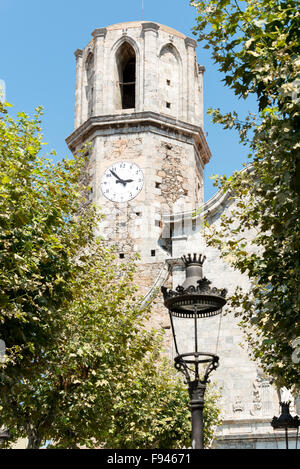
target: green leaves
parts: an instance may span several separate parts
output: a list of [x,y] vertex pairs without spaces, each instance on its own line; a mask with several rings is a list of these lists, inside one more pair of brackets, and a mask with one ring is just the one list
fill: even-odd
[[[21,370],[22,376],[32,375],[32,362],[39,354],[41,359],[45,345],[53,343],[61,322],[59,309],[65,298],[69,298],[71,293],[70,286],[65,280],[73,278],[78,268],[74,262],[75,255],[93,236],[93,229],[97,222],[97,217],[93,208],[89,206],[81,218],[77,217],[79,208],[84,198],[82,194],[81,173],[87,160],[80,154],[76,156],[71,166],[66,160],[58,165],[41,156],[42,140],[40,129],[41,108],[37,109],[34,118],[30,119],[25,113],[20,113],[15,121],[8,114],[5,106],[1,104],[0,111],[0,253],[1,264],[0,269],[0,338],[6,342],[7,357],[6,364],[0,368],[0,382],[5,382],[18,374]],[[5,387],[1,386],[0,393],[5,392]],[[85,231],[84,240],[80,234]],[[58,277],[64,281],[58,282]]]
[[297,57],[299,51],[297,37],[299,26],[299,14],[295,0],[289,0],[283,4],[279,1],[263,0],[258,1],[250,0],[246,2],[229,0],[226,4],[219,0],[202,0],[191,2],[202,16],[197,19],[197,25],[194,29],[200,40],[206,40],[208,45],[213,49],[213,56],[218,64],[221,71],[226,73],[226,84],[230,86],[238,96],[246,97],[249,92],[256,93],[259,101],[260,110],[264,109],[269,99],[278,101],[281,105],[282,97],[279,86],[286,80],[290,82],[298,76],[291,65],[290,57]]

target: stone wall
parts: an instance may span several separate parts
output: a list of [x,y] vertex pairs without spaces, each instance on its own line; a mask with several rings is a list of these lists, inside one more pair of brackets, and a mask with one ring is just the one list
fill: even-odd
[[[105,28],[98,28],[93,33],[93,38],[84,49],[77,49],[75,54],[77,62],[76,81],[75,128],[84,123],[93,109],[93,115],[108,115],[127,111],[120,109],[119,78],[116,60],[119,48],[126,42],[132,47],[136,56],[136,84],[135,89],[136,99],[135,111],[152,111],[169,115],[181,120],[203,126],[202,72],[195,66],[196,58],[195,48],[197,44],[195,40],[187,37],[175,30],[160,24],[142,21],[116,24]],[[87,63],[94,63],[94,75],[91,83],[91,71]],[[92,88],[93,103],[92,108],[90,101]]]
[[161,191],[161,195],[164,203],[172,208],[180,197],[187,197],[189,192],[190,186],[188,182],[188,169],[187,165],[188,161],[187,156],[181,146],[165,142],[161,142],[160,146],[157,145],[157,154],[161,156],[161,164],[159,169],[157,169],[156,174],[160,177],[162,181],[159,186]]
[[[134,251],[140,254],[144,263],[164,261],[168,254],[158,242],[162,235],[162,214],[169,210],[180,210],[181,204],[192,207],[202,201],[202,178],[199,172],[198,157],[195,152],[195,147],[189,142],[181,142],[172,138],[160,137],[152,132],[133,132],[126,135],[119,133],[117,127],[112,134],[107,136],[96,136],[93,141],[89,167],[92,189],[92,200],[97,203],[105,217],[99,229],[106,239],[118,245],[119,252],[124,254]],[[137,164],[142,170],[144,174],[144,187],[137,197],[129,202],[121,203],[114,203],[105,198],[101,189],[101,180],[105,170],[113,164],[122,161],[131,161]]]
[[[275,448],[277,443],[270,423],[274,415],[278,415],[279,411],[278,391],[271,385],[271,378],[264,374],[257,363],[251,360],[248,346],[239,324],[239,319],[235,317],[235,312],[225,307],[221,318],[216,317],[203,319],[199,329],[201,329],[201,346],[203,350],[217,354],[220,358],[220,366],[211,377],[221,394],[221,402],[223,425],[218,430],[218,438],[215,446],[219,448]],[[185,223],[184,236],[173,238],[173,257],[178,258],[187,253],[203,253],[207,256],[203,268],[204,274],[216,288],[227,288],[229,297],[238,285],[246,291],[250,289],[251,285],[248,277],[233,269],[230,265],[220,258],[219,251],[207,245],[205,239],[205,226],[201,223],[196,224],[197,229],[193,231],[191,223]],[[219,224],[223,212],[231,210],[232,202],[221,197],[216,197],[214,206],[208,201],[209,211],[202,210],[212,224]],[[173,273],[173,288],[182,283],[185,277],[183,269],[179,265]],[[184,325],[181,338],[186,348],[192,339],[188,335],[188,328]],[[242,234],[251,241],[253,234],[249,231]],[[213,347],[217,342],[217,348]]]

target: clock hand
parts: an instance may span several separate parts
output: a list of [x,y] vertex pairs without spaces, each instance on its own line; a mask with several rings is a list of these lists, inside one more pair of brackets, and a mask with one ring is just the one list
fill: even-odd
[[115,182],[117,183],[121,183],[125,186],[126,184],[124,182],[124,180],[123,180],[112,170],[109,171],[117,178],[115,179],[117,179],[119,180]]
[[[122,182],[125,184],[132,182],[134,182],[134,180],[130,179],[126,179],[128,180],[123,180]],[[116,183],[120,182],[122,181],[115,181],[118,182]]]

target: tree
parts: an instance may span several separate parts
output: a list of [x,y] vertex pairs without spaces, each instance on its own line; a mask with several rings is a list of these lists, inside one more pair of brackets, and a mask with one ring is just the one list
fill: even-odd
[[[300,239],[299,234],[299,211],[300,163],[298,130],[299,126],[299,14],[295,0],[245,0],[201,0],[193,3],[199,14],[195,31],[201,41],[206,41],[206,47],[211,48],[214,60],[225,75],[224,82],[237,96],[245,98],[251,93],[256,95],[260,112],[258,116],[249,114],[243,123],[235,111],[222,115],[219,109],[210,111],[214,122],[220,123],[226,128],[234,128],[239,131],[242,144],[250,144],[252,165],[243,171],[234,173],[231,178],[219,177],[215,180],[223,190],[230,192],[234,202],[231,212],[223,215],[219,227],[210,232],[209,243],[220,248],[221,255],[237,269],[249,276],[252,285],[251,292],[245,292],[238,288],[231,299],[231,305],[238,308],[236,313],[240,318],[253,352],[253,357],[259,360],[266,372],[274,378],[278,386],[299,388],[300,370],[293,359],[295,340],[300,337],[299,282],[300,265],[299,260]],[[250,229],[252,240],[246,238]]]
[[[133,370],[134,376],[131,380],[131,388],[123,386],[120,393],[117,393],[113,408],[113,416],[112,425],[106,441],[108,447],[127,449],[135,448],[144,449],[171,449],[187,448],[191,446],[191,436],[190,403],[186,385],[182,381],[177,372],[171,370],[169,360],[160,357],[160,364],[153,366],[151,361],[141,362],[142,369]],[[215,436],[216,427],[221,424],[219,407],[218,403],[219,395],[210,384],[205,398],[204,417],[204,440],[205,448],[209,448]]]
[[[147,326],[150,311],[141,308],[141,299],[133,283],[134,259],[121,263],[103,241],[95,237],[95,229],[99,218],[94,207],[88,203],[88,189],[84,184],[86,158],[82,152],[72,160],[54,164],[39,155],[42,143],[39,112],[32,121],[22,112],[16,122],[4,114],[1,123],[2,142],[1,181],[2,224],[1,251],[1,336],[7,344],[7,361],[0,364],[0,409],[1,423],[10,429],[13,440],[27,436],[29,448],[39,448],[49,439],[53,448],[106,447],[144,448],[149,447],[177,447],[189,445],[189,411],[181,399],[188,396],[184,385],[171,369],[171,364],[161,358],[161,335]],[[213,393],[207,404],[206,440],[211,441],[214,426],[218,423],[217,397]]]
[[[3,421],[15,437],[29,436],[29,448],[38,448],[48,440],[52,441],[52,448],[108,447],[119,448],[166,448],[187,446],[190,442],[190,422],[187,390],[179,377],[172,372],[170,362],[161,358],[161,337],[153,330],[145,328],[150,312],[141,310],[141,301],[132,282],[134,263],[117,264],[116,259],[105,246],[102,240],[90,245],[85,257],[81,256],[81,269],[77,276],[71,301],[66,300],[62,306],[61,312],[64,317],[64,326],[56,337],[56,343],[44,350],[44,359],[40,364],[38,356],[32,363],[34,371],[29,378],[19,378],[7,394],[1,396]],[[216,403],[217,397],[213,393],[208,400],[206,442],[210,441],[213,435],[213,428],[219,421],[219,411]]]
[[84,197],[81,179],[87,159],[81,152],[71,160],[65,160],[55,165],[48,159],[39,155],[43,145],[40,124],[41,108],[37,109],[33,120],[24,113],[19,113],[16,121],[7,115],[7,107],[0,103],[0,253],[1,259],[0,282],[0,312],[1,338],[6,344],[7,360],[5,372],[1,374],[2,382],[21,367],[23,374],[26,367],[30,370],[30,360],[51,341],[59,327],[60,317],[57,313],[64,298],[69,298],[72,284],[77,268],[73,261],[74,256],[84,248],[92,238],[97,221],[97,217],[94,207],[90,206],[82,210]]

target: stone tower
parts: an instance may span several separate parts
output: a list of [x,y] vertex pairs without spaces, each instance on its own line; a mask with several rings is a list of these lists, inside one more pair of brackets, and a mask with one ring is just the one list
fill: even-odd
[[[137,281],[146,302],[150,301],[163,284],[174,288],[184,280],[183,266],[180,259],[183,254],[198,252],[206,254],[205,274],[217,288],[226,288],[232,294],[237,284],[250,289],[250,281],[221,260],[217,250],[206,246],[201,222],[204,213],[210,224],[219,223],[221,214],[233,203],[228,194],[217,193],[206,205],[203,200],[203,168],[211,157],[203,130],[203,66],[198,65],[195,52],[196,42],[171,28],[156,23],[143,21],[118,24],[95,30],[89,43],[83,50],[76,50],[75,129],[66,141],[73,153],[85,142],[91,142],[89,164],[91,200],[99,205],[106,216],[99,229],[107,241],[117,245],[120,260],[135,252],[140,254]],[[222,388],[223,424],[219,431],[218,446],[225,448],[255,448],[274,447],[270,421],[278,409],[278,397],[269,380],[249,358],[248,351],[240,346],[245,339],[232,313],[222,318],[222,324],[210,324],[205,333],[206,346],[212,343],[212,332],[219,331],[217,354],[221,357],[221,365],[215,374],[215,380]],[[153,326],[167,330],[166,343],[171,348],[168,314],[159,297],[152,309]]]

